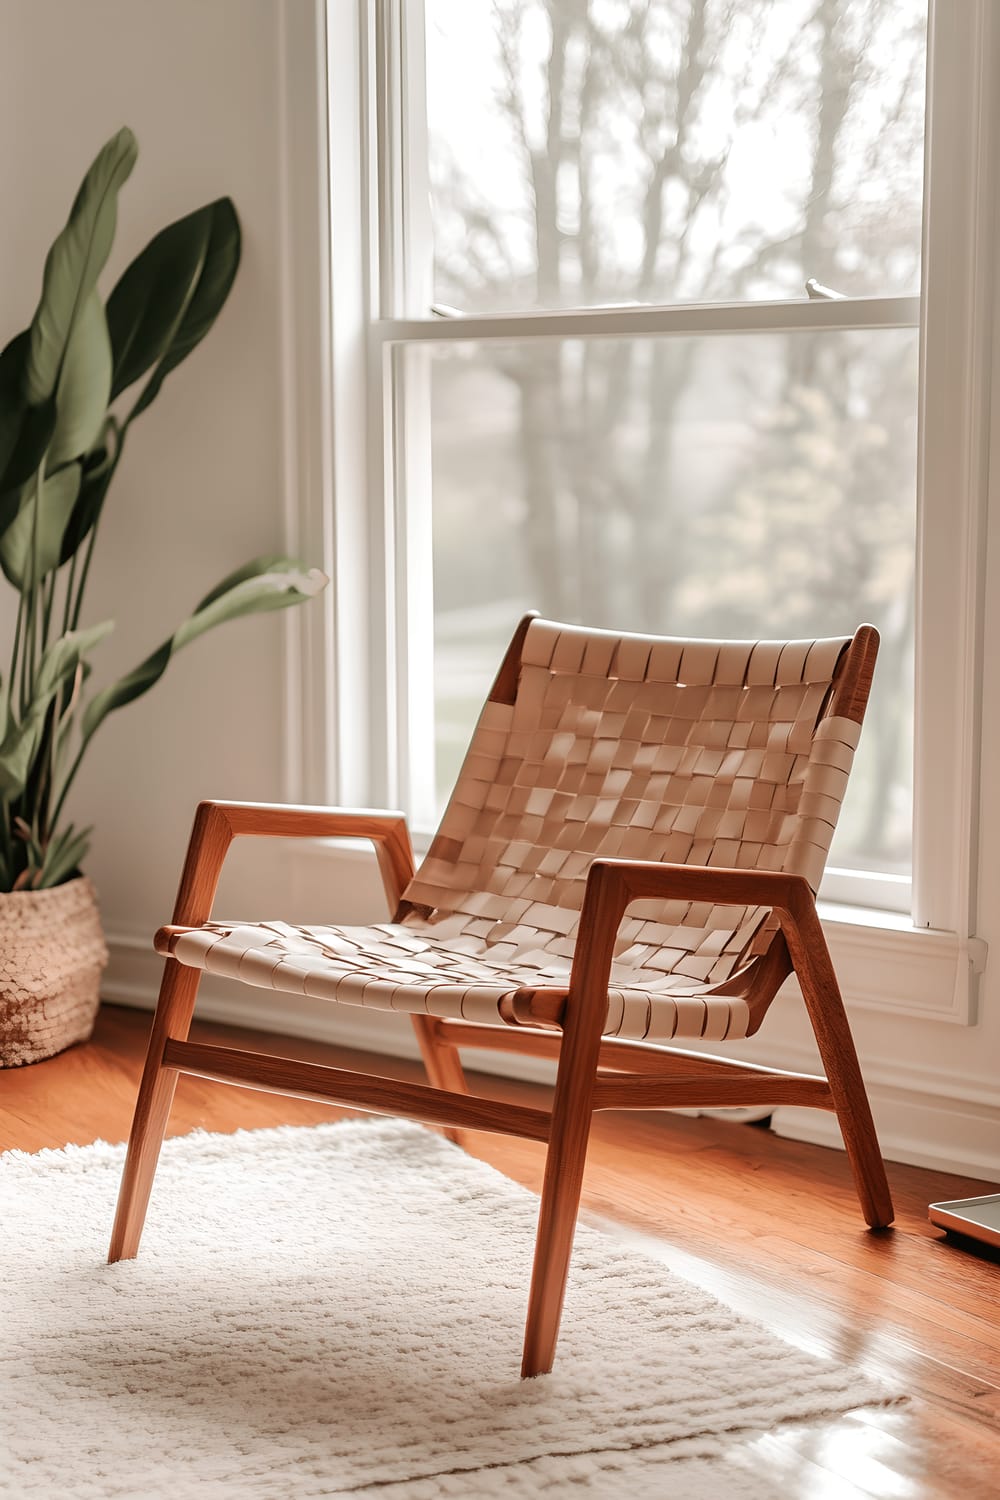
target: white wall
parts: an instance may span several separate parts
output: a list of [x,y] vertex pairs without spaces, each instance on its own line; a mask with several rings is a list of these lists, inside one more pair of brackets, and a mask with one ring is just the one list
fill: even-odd
[[[295,521],[295,497],[287,494],[286,430],[302,432],[296,413],[284,413],[290,311],[286,255],[298,232],[294,217],[283,238],[281,216],[299,200],[283,179],[282,26],[290,15],[308,30],[313,0],[86,0],[4,0],[0,41],[3,122],[0,310],[5,338],[26,324],[36,299],[45,248],[61,226],[79,178],[101,142],[125,122],[140,139],[140,162],[123,192],[117,245],[108,280],[169,219],[223,192],[234,197],[244,226],[244,259],[231,300],[205,344],[168,380],[156,406],[137,424],[109,503],[88,617],[117,616],[119,632],[103,650],[102,672],[124,670],[154,645],[212,582],[247,556],[282,547]],[[286,621],[274,616],[236,624],[195,644],[150,696],[107,722],[80,785],[75,811],[98,827],[89,868],[99,887],[113,952],[108,997],[149,1005],[158,979],[148,935],[169,913],[193,804],[204,794],[266,800],[295,794],[295,755],[284,739]],[[1000,794],[993,768],[1000,721],[1000,658],[987,649],[983,684],[984,736],[979,933],[992,947],[975,1026],[923,1020],[852,1004],[852,1019],[888,1156],[1000,1177]],[[343,921],[383,916],[374,869],[365,854],[240,847],[222,903],[232,915],[335,914]],[[405,1022],[297,1002],[213,983],[205,986],[203,1009],[285,1026],[298,1034],[330,1035],[401,1051],[411,1045]],[[808,1064],[812,1045],[797,1002],[783,999],[751,1054],[791,1068]],[[994,527],[989,564],[987,642],[997,639],[1000,555]],[[804,1134],[823,1126],[823,1116],[786,1113],[782,1127]]]

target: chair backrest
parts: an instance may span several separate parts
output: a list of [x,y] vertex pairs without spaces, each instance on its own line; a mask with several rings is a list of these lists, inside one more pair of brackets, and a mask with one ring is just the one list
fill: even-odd
[[[818,888],[859,735],[878,645],[875,628],[863,625],[853,637],[803,641],[705,641],[617,634],[528,617],[520,624],[483,710],[437,835],[405,894],[398,918],[422,924],[461,916],[457,931],[519,963],[536,953],[540,964],[570,958],[588,869],[595,857],[623,858],[795,872]],[[615,969],[626,981],[660,987],[666,977],[732,993],[732,977],[769,949],[777,927],[767,910],[659,901],[635,903],[623,924]]]

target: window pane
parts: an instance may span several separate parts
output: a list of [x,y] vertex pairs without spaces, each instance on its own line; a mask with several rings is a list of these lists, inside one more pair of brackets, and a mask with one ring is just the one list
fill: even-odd
[[451,787],[475,718],[516,621],[528,607],[558,619],[639,632],[744,638],[846,635],[865,620],[878,626],[883,640],[872,700],[831,863],[906,875],[910,867],[913,583],[917,334],[908,330],[678,339],[542,341],[518,345],[451,344],[405,351],[413,372],[431,370],[437,787],[441,802]]
[[577,305],[802,297],[807,277],[850,295],[918,292],[927,0],[610,0],[426,0],[427,94],[437,300],[467,312]]

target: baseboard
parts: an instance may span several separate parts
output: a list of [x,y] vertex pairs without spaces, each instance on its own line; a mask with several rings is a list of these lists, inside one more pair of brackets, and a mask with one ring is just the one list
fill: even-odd
[[[909,1164],[940,1172],[997,1181],[1000,1158],[1000,1120],[970,1113],[961,1099],[943,1098],[929,1104],[926,1096],[905,1097],[905,1090],[888,1091],[876,1085],[869,1085],[869,1093],[885,1161]],[[836,1118],[825,1111],[789,1108],[775,1111],[771,1127],[781,1136],[828,1147],[844,1149]]]
[[[883,1060],[864,1069],[884,1155],[890,1161],[991,1180],[996,1179],[1000,1150],[1000,1100],[947,1075],[895,1066]],[[197,1014],[206,1019],[400,1057],[414,1058],[419,1055],[408,1017],[227,983],[212,975],[203,976]],[[146,942],[126,935],[109,937],[111,958],[102,992],[108,1001],[148,1010],[154,1006],[161,963]],[[818,1110],[783,1108],[774,1112],[774,1129],[791,1138],[843,1149],[836,1118]],[[482,1050],[475,1054],[475,1068],[483,1072],[530,1081],[551,1082],[555,1066],[541,1059]],[[775,1045],[768,1062],[777,1067],[811,1071],[813,1063],[794,1047]]]

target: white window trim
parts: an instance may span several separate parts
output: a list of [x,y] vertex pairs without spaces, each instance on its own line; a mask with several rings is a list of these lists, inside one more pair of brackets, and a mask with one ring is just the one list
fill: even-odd
[[[917,777],[915,926],[883,913],[823,911],[850,1005],[967,1024],[975,1019],[974,974],[984,966],[983,945],[972,936],[977,724],[975,686],[982,650],[982,548],[988,463],[995,182],[1000,101],[1000,17],[990,0],[968,0],[938,21],[931,0],[926,235],[921,330],[918,605]],[[387,164],[369,151],[367,168],[358,166],[357,132],[374,141],[379,99],[364,77],[379,27],[396,39],[390,59],[402,102],[418,83],[402,77],[401,27],[418,25],[421,6],[399,0],[358,0],[357,7],[313,1],[325,30],[331,111],[327,147],[333,223],[329,400],[320,394],[317,407],[333,417],[328,470],[297,505],[304,539],[322,514],[337,517],[323,533],[334,585],[330,626],[317,650],[297,651],[302,702],[333,703],[322,722],[301,717],[290,733],[290,761],[309,795],[346,803],[397,802],[406,776],[394,749],[397,686],[411,664],[396,659],[394,613],[401,607],[391,561],[396,518],[383,483],[407,434],[404,412],[386,408],[384,370],[399,341],[486,336],[481,324],[541,337],[547,314],[453,320],[413,318],[427,296],[413,285],[392,288],[375,252],[374,209],[390,186]],[[654,310],[673,331],[709,332],[706,323],[732,315],[766,327],[914,326],[916,298],[876,298],[823,302]],[[586,309],[587,331],[630,331],[640,319],[650,333],[650,309]],[[325,355],[313,348],[297,355],[298,385],[314,402]],[[891,987],[871,983],[874,954],[894,967]],[[300,739],[318,733],[321,751],[309,776]],[[310,163],[299,153],[287,161],[290,176],[309,177]],[[390,298],[406,317],[380,320]]]
[[931,1],[924,192],[930,209],[925,213],[918,461],[918,521],[915,720],[914,925],[970,934],[974,932],[979,727],[976,686],[981,679],[985,558],[997,228],[995,179],[1000,160],[1000,20],[994,0],[970,0],[959,6]]

